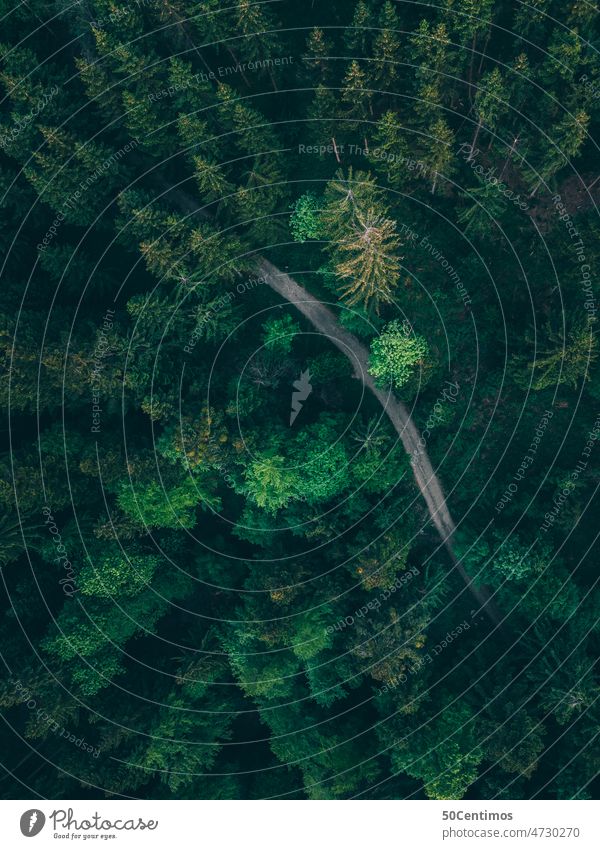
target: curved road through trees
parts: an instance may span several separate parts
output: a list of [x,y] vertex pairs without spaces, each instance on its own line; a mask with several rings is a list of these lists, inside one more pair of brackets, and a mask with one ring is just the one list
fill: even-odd
[[448,508],[442,487],[425,450],[421,445],[420,435],[405,405],[391,394],[378,388],[368,369],[369,353],[356,337],[343,328],[332,311],[286,273],[281,271],[268,260],[261,258],[256,269],[269,287],[298,309],[317,330],[324,335],[352,362],[355,374],[379,401],[395,429],[409,457],[415,480],[427,506],[430,517],[441,538],[453,564],[482,609],[496,625],[501,619],[491,599],[481,590],[475,586],[454,552],[452,541],[456,528]]
[[[267,259],[260,257],[257,263],[257,271],[267,285],[301,312],[315,329],[327,337],[352,363],[355,375],[379,401],[395,429],[410,459],[415,481],[426,504],[431,520],[436,528],[452,562],[481,609],[495,625],[500,625],[501,617],[493,600],[483,589],[476,587],[455,553],[452,542],[456,527],[448,508],[441,483],[434,470],[426,450],[420,444],[420,435],[405,405],[392,394],[379,389],[368,370],[369,353],[356,337],[343,328],[332,311],[289,275],[281,271]],[[198,202],[181,190],[172,188],[160,179],[164,194],[169,196],[185,212],[209,217]]]

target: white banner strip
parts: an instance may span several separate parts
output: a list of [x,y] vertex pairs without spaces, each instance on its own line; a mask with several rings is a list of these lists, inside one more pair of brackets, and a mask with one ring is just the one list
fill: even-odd
[[581,849],[598,849],[600,845],[599,803],[591,801],[495,801],[491,802],[385,801],[133,801],[80,800],[67,801],[0,801],[0,845],[5,849],[26,846],[28,840],[35,839],[34,846],[59,845],[67,843],[125,846],[188,847],[239,847],[245,849],[321,849],[325,847],[349,849],[370,849],[380,846],[412,849],[482,845],[510,849],[539,846]]

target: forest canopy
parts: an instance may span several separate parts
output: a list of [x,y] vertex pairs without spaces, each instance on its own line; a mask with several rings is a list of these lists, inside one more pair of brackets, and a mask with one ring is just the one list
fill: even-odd
[[3,797],[187,799],[590,799],[598,791],[598,549],[600,389],[597,334],[599,242],[600,17],[593,4],[578,2],[339,0],[323,3],[130,0],[1,0],[0,89],[1,344],[4,421],[0,520]]

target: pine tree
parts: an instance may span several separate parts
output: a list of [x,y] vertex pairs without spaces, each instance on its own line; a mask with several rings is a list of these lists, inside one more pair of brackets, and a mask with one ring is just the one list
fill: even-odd
[[517,34],[531,38],[535,44],[538,42],[538,37],[544,30],[550,7],[551,0],[533,0],[528,9],[517,7],[515,10],[514,29]]
[[342,84],[342,90],[341,99],[347,108],[346,116],[359,121],[367,120],[373,114],[372,103],[372,93],[368,85],[366,75],[357,61],[353,60],[349,65]]
[[538,72],[541,84],[545,87],[556,90],[561,83],[574,83],[584,57],[584,47],[580,34],[576,31],[554,29],[547,50],[548,54]]
[[303,58],[303,62],[310,72],[310,77],[321,84],[326,81],[331,75],[329,58],[332,54],[332,44],[329,38],[328,39],[323,30],[315,27],[309,34],[306,44],[306,53]]
[[346,28],[344,34],[344,45],[352,57],[360,58],[367,57],[370,53],[370,47],[373,35],[372,31],[375,24],[375,18],[374,13],[370,4],[364,0],[358,0],[354,10],[354,14],[351,26]]
[[229,196],[233,195],[235,189],[234,185],[227,180],[222,166],[211,159],[200,156],[194,156],[195,175],[199,191],[202,199],[208,202],[230,203]]
[[460,75],[467,78],[469,85],[472,85],[476,72],[481,73],[491,32],[493,0],[446,0],[449,14],[445,16],[449,23],[449,31],[452,41],[467,49],[459,50],[459,59],[465,64],[470,52],[469,69],[464,72]]
[[398,281],[400,269],[400,257],[398,253],[402,245],[396,230],[396,223],[388,218],[382,218],[381,213],[377,208],[369,207],[363,211],[356,209],[354,213],[350,232],[338,246],[336,252],[336,274],[343,280],[350,281],[341,286],[341,294],[349,305],[360,304],[367,308],[373,304],[378,313],[380,304],[392,301],[393,293]]
[[492,145],[498,122],[508,109],[507,97],[501,72],[497,67],[482,77],[475,97],[474,108],[477,119],[477,123],[471,145],[470,160],[474,155],[477,142],[482,127],[491,135],[490,146]]
[[407,141],[408,131],[395,111],[389,110],[378,120],[376,128],[373,149],[369,157],[375,169],[384,175],[390,185],[394,188],[398,189],[404,186],[410,175],[405,161],[408,157],[409,146]]
[[432,183],[431,194],[435,193],[440,175],[447,178],[452,171],[455,159],[454,135],[443,118],[438,118],[432,125],[426,138],[424,151],[421,159],[425,163],[427,171],[431,174]]
[[398,32],[400,28],[398,16],[394,7],[390,0],[386,0],[379,13],[378,25],[381,30],[375,38],[373,46],[374,66],[372,74],[374,81],[386,91],[392,89],[398,80],[401,57],[401,47]]
[[464,232],[469,234],[470,238],[474,236],[481,237],[487,236],[494,231],[495,225],[507,211],[507,203],[499,192],[497,187],[491,183],[483,182],[478,187],[472,188],[462,194],[471,203],[458,214],[458,222],[464,225]]
[[449,100],[454,83],[452,77],[455,72],[456,61],[451,51],[450,40],[445,23],[440,23],[433,27],[427,20],[421,20],[418,29],[410,39],[410,57],[415,69],[416,95],[415,111],[424,122],[430,123],[434,114],[437,118],[439,105]]
[[328,186],[326,197],[327,202],[322,215],[326,235],[330,240],[328,249],[332,256],[336,276],[341,279],[340,290],[349,305],[360,304],[366,307],[373,305],[377,312],[381,303],[390,302],[399,275],[400,261],[398,254],[401,243],[396,231],[396,223],[387,217],[387,210],[371,178],[358,172],[355,179],[350,171],[347,181],[340,176]]
[[[272,58],[279,54],[280,50],[276,33],[277,27],[269,7],[246,0],[235,0],[235,26],[237,33],[243,37],[237,43],[240,56],[247,62]],[[271,66],[267,65],[267,71],[274,89],[278,90]]]
[[202,43],[208,44],[219,52],[228,47],[222,44],[234,29],[232,16],[234,11],[229,6],[224,9],[220,0],[204,0],[201,14],[194,14],[194,7],[190,8],[189,18]]
[[[382,192],[376,185],[374,178],[368,173],[360,171],[355,172],[350,167],[346,176],[341,168],[337,171],[334,179],[328,183],[325,192],[322,219],[328,238],[334,243],[341,241],[346,237],[351,226],[356,209],[365,211],[369,208],[382,205]],[[335,251],[335,243],[331,249]]]
[[341,116],[341,106],[333,91],[320,84],[316,87],[314,98],[308,110],[308,122],[307,126],[310,133],[311,140],[316,144],[323,146],[333,145],[338,163],[341,161],[337,147],[336,138],[339,130],[343,134],[346,128],[345,124],[339,120],[338,116]]
[[528,387],[531,381],[534,389],[538,391],[562,385],[575,389],[581,380],[586,381],[590,379],[590,370],[598,356],[597,338],[593,330],[593,324],[586,325],[577,325],[565,334],[561,331],[556,333],[548,329],[548,339],[554,346],[541,351],[535,360],[526,365],[525,358],[515,357],[513,362],[516,369],[515,378],[520,386]]
[[33,160],[24,170],[25,175],[43,200],[66,220],[76,224],[89,225],[103,209],[115,198],[122,183],[128,178],[127,158],[123,153],[96,142],[83,142],[77,137],[65,131],[40,125],[40,131],[45,141],[41,150],[34,153]]
[[[573,115],[568,115],[556,126],[551,134],[553,140],[539,167],[539,173],[543,180],[547,181],[563,167],[572,162],[579,154],[581,149],[588,138],[588,129],[590,118],[587,112],[581,111]],[[527,178],[531,184],[535,181],[534,174]],[[539,183],[537,183],[533,191],[535,192]]]

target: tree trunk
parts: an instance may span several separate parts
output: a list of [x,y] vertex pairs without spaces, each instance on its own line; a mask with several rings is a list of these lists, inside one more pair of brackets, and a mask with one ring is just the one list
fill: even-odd
[[471,151],[467,158],[467,162],[471,161],[473,157],[477,140],[482,126],[482,122],[483,121],[479,120],[475,130],[474,136],[471,145]]

